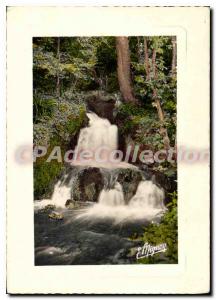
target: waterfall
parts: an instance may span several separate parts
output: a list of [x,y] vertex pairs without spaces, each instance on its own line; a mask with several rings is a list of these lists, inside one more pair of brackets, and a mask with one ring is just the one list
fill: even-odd
[[99,198],[99,202],[93,206],[82,211],[77,217],[77,219],[91,220],[110,219],[116,224],[120,223],[138,221],[148,221],[153,219],[157,217],[161,217],[166,210],[166,208],[163,202],[164,198],[164,193],[162,189],[161,189],[151,181],[141,181],[138,186],[136,193],[131,199],[128,204],[125,204],[123,192],[121,184],[117,182],[114,189],[106,190],[102,190]]
[[78,139],[78,143],[75,149],[75,151],[77,154],[76,160],[80,161],[80,156],[82,152],[86,151],[90,151],[94,156],[96,153],[96,151],[102,147],[101,152],[101,159],[106,160],[110,152],[117,149],[117,142],[118,130],[116,125],[111,125],[109,121],[105,119],[99,117],[94,113],[86,113],[89,120],[89,127],[81,129],[80,134]]
[[55,206],[60,207],[65,207],[65,204],[67,200],[71,198],[71,187],[66,185],[62,185],[60,180],[59,182],[55,185],[53,194],[51,200]]
[[112,207],[120,205],[124,205],[124,196],[121,184],[117,182],[116,181],[114,188],[112,189],[103,189],[100,194],[99,197],[99,202],[101,205],[110,206]]
[[71,199],[72,193],[73,195],[73,190],[76,178],[77,178],[79,171],[79,170],[75,168],[71,170],[70,171],[70,172],[63,175],[61,179],[55,184],[53,193],[52,194],[51,199],[44,199],[40,201],[35,201],[35,209],[40,209],[48,205],[53,205],[57,207],[65,208],[65,204],[67,200]]
[[64,184],[59,180],[55,186],[54,185],[54,190],[51,199],[45,199],[41,201],[35,201],[35,209],[40,209],[48,205],[53,205],[57,207],[63,207],[64,209],[66,201],[71,198],[71,187],[67,185]]
[[162,189],[161,189],[151,181],[141,181],[138,186],[136,193],[132,198],[129,203],[129,207],[136,207],[142,209],[144,208],[146,210],[150,209],[155,210],[164,210],[165,208],[163,201],[164,199],[164,193]]
[[[42,201],[35,201],[35,207],[41,207],[50,204],[60,207],[65,208],[65,204],[68,199],[73,199],[73,193],[76,186],[76,178],[80,175],[82,171],[92,166],[100,168],[104,183],[104,187],[101,191],[98,198],[98,202],[88,208],[81,209],[77,217],[79,219],[89,219],[94,220],[107,218],[112,220],[117,223],[139,220],[151,220],[164,213],[166,209],[163,202],[164,198],[164,191],[151,181],[143,179],[138,185],[135,195],[130,199],[128,203],[125,203],[123,186],[117,180],[118,171],[124,168],[137,168],[132,165],[119,161],[114,163],[106,162],[98,162],[95,158],[95,154],[100,147],[104,147],[102,153],[102,158],[107,159],[112,151],[118,150],[118,144],[117,139],[118,133],[118,129],[116,125],[111,125],[107,119],[100,118],[94,113],[88,113],[89,123],[88,127],[81,129],[75,151],[77,153],[76,158],[72,164],[73,167],[68,170],[55,186],[51,199],[46,199]],[[93,155],[83,162],[79,159],[82,151],[91,151]]]
[[136,167],[128,163],[120,161],[123,158],[117,158],[115,152],[118,148],[118,129],[116,125],[112,125],[107,119],[101,118],[94,113],[91,112],[86,114],[89,120],[89,126],[84,128],[80,130],[77,146],[75,148],[75,158],[72,162],[72,165],[77,166],[91,166],[101,168],[106,168],[110,169],[117,168],[136,168]]

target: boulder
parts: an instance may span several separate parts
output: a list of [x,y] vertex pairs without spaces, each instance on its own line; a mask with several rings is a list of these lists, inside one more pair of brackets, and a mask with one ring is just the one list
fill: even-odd
[[152,180],[155,184],[161,188],[163,188],[165,193],[165,204],[168,204],[172,198],[172,197],[170,194],[177,190],[177,172],[174,168],[163,172],[157,171],[152,169],[145,165],[144,165],[139,169],[141,169],[147,181],[148,180]]
[[61,213],[55,212],[53,210],[53,212],[49,214],[49,218],[55,220],[59,220],[57,221],[62,220],[63,220],[63,215]]
[[176,174],[166,175],[160,172],[152,170],[148,166],[144,166],[141,168],[122,168],[110,169],[94,167],[76,167],[68,164],[65,169],[62,175],[62,186],[70,187],[71,192],[70,199],[66,200],[65,206],[70,209],[82,207],[85,203],[89,205],[89,203],[98,202],[100,192],[104,189],[111,189],[115,188],[116,181],[121,184],[124,195],[125,203],[128,203],[129,201],[135,194],[140,181],[145,180],[152,180],[157,185],[165,190],[167,200],[169,201],[169,193],[173,192],[176,188],[175,178]]
[[87,202],[75,201],[71,199],[68,199],[65,204],[65,207],[69,209],[77,209],[84,208],[90,206],[91,202]]
[[71,199],[66,200],[65,206],[69,208],[71,207],[75,208],[75,203],[80,202],[80,203],[93,202],[98,202],[99,195],[103,188],[113,189],[117,180],[122,186],[126,203],[131,199],[136,192],[139,182],[144,178],[142,173],[139,169],[121,168],[114,169],[112,170],[103,168],[91,167],[75,167],[68,165],[66,168],[62,178],[64,178],[62,184],[71,187]]
[[131,198],[135,195],[139,182],[143,179],[144,179],[143,175],[141,171],[137,169],[117,169],[117,176],[116,178],[117,180],[122,186],[124,194],[125,202],[128,203]]
[[111,123],[114,123],[114,114],[113,114],[115,107],[115,99],[114,99],[110,96],[106,96],[102,94],[93,94],[86,99],[87,103],[87,109],[97,114],[99,117],[108,119]]
[[51,204],[47,205],[45,207],[39,208],[39,210],[38,211],[42,214],[47,214],[51,213],[55,208],[56,210],[56,206]]
[[48,210],[46,211],[51,210],[52,210],[56,208],[55,205],[51,204],[49,204],[45,206],[44,210]]
[[76,202],[74,200],[68,199],[65,204],[65,207],[71,209],[72,209],[76,207]]
[[99,168],[91,167],[87,168],[82,169],[78,172],[76,177],[72,184],[73,184],[72,189],[72,197],[74,201],[87,202],[97,202],[99,195],[100,191],[103,189],[104,184],[103,180],[103,176]]

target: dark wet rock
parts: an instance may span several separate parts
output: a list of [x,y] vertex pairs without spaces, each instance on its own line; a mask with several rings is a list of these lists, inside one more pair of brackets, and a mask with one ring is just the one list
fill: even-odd
[[49,204],[49,205],[44,206],[46,207],[39,208],[38,212],[41,214],[45,214],[46,215],[50,213],[55,209],[56,209],[56,206],[54,205]]
[[166,197],[166,203],[169,203],[169,194],[176,190],[176,173],[171,171],[167,174],[155,170],[143,164],[140,168],[118,168],[110,170],[111,169],[92,167],[75,167],[68,164],[65,169],[62,175],[62,185],[71,188],[71,197],[65,204],[66,207],[70,209],[83,207],[85,202],[86,203],[98,202],[100,193],[104,189],[112,189],[115,187],[115,183],[118,182],[122,185],[122,187],[126,204],[135,194],[140,181],[145,180],[152,180],[155,184],[164,189]]
[[135,195],[139,182],[143,179],[144,179],[143,175],[141,171],[137,169],[118,169],[117,172],[117,180],[122,186],[124,194],[125,202],[128,203],[131,198]]
[[75,208],[76,202],[74,200],[68,199],[65,204],[65,207],[71,209]]
[[76,209],[88,207],[91,205],[91,202],[86,202],[76,201],[69,199],[68,199],[65,204],[65,207],[69,209]]
[[139,182],[144,178],[141,171],[137,169],[132,169],[120,168],[110,171],[111,170],[97,168],[93,167],[89,167],[81,170],[77,173],[76,180],[73,180],[72,185],[73,185],[72,190],[72,199],[77,202],[77,201],[82,202],[98,202],[99,195],[103,188],[107,188],[110,189],[114,187],[117,180],[122,186],[126,203],[133,197],[136,192]]
[[125,136],[118,130],[118,150],[122,151],[123,155],[123,161],[124,159],[126,154],[127,148],[127,144]]
[[51,210],[55,209],[55,205],[51,204],[47,205],[46,205],[44,209],[47,210]]
[[[91,167],[86,167],[78,168],[68,165],[65,170],[63,177],[62,185],[67,185],[65,186],[71,187],[71,199],[68,199],[65,205],[69,208],[75,208],[82,207],[83,203],[94,202],[98,202],[100,193],[103,188],[108,189],[112,189],[115,187],[115,183],[118,182],[122,185],[125,200],[126,204],[135,195],[138,186],[141,180],[153,180],[155,184],[164,189],[167,194],[173,191],[173,177],[170,177],[160,172],[157,172],[147,167],[142,167],[141,169],[135,168],[117,168],[112,170],[103,168]],[[79,202],[79,205],[76,203]]]
[[76,183],[74,187],[73,194],[73,200],[83,202],[97,202],[99,195],[100,191],[102,190],[104,185],[103,181],[103,177],[101,172],[99,168],[90,167],[85,169],[81,170],[77,176]]
[[[102,172],[99,168],[91,167],[75,167],[69,164],[67,164],[63,173],[62,174],[62,180],[61,184],[71,188],[71,198],[67,200],[82,202],[97,202],[100,191],[102,190],[104,185]],[[67,205],[71,204],[72,206],[72,202],[68,202]]]
[[114,122],[114,118],[113,114],[115,107],[115,103],[116,101],[111,96],[98,93],[96,93],[91,95],[86,99],[87,103],[87,107],[90,111],[94,112],[100,117],[108,119],[112,124]]
[[177,173],[176,169],[171,169],[171,168],[164,172],[156,171],[152,169],[145,165],[144,165],[139,169],[141,169],[146,179],[147,180],[151,180],[157,185],[164,190],[165,194],[165,204],[169,203],[171,199],[171,197],[170,193],[172,193],[177,190]]
[[145,165],[144,165],[139,169],[141,169],[144,175],[147,180],[151,180],[160,187],[162,188],[169,193],[170,193],[176,190],[177,188],[177,174],[176,170],[174,170],[170,169],[165,172],[156,171],[152,169]]
[[153,176],[153,181],[154,181],[159,185],[165,189],[165,191],[169,192],[170,193],[176,190],[177,188],[177,181],[176,183],[177,178],[177,174],[176,172],[172,174],[167,174],[160,172],[154,172]]
[[47,205],[43,208],[44,211],[48,211],[53,210],[56,208],[55,205],[51,204]]
[[63,214],[62,214],[58,212],[52,212],[48,215],[50,219],[56,220],[60,221],[58,220],[63,220]]

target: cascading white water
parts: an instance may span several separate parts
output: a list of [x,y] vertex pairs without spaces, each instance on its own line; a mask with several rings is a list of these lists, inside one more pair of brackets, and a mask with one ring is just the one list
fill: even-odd
[[116,181],[115,186],[113,189],[103,189],[100,194],[99,197],[99,203],[102,205],[109,206],[113,207],[121,205],[124,205],[124,196],[121,184],[117,182]]
[[141,209],[150,210],[150,209],[155,210],[164,210],[165,206],[163,202],[164,198],[164,193],[162,189],[161,189],[151,181],[141,181],[138,186],[136,193],[132,198],[129,203],[129,207],[136,207]]
[[61,179],[55,184],[53,193],[52,194],[51,199],[45,199],[37,201],[34,202],[35,209],[40,209],[48,205],[53,205],[57,207],[64,208],[65,208],[65,204],[67,200],[73,198],[73,187],[78,175],[79,171],[77,168],[73,168],[67,175],[67,173],[63,175]]
[[[79,136],[77,145],[75,149],[75,158],[72,163],[72,165],[77,166],[91,166],[101,168],[106,168],[110,169],[115,168],[136,168],[136,167],[128,163],[120,161],[121,159],[116,158],[114,153],[118,148],[118,129],[116,125],[112,125],[107,119],[101,118],[94,113],[86,113],[89,120],[89,126],[85,128],[81,129]],[[87,158],[85,151],[89,152]]]
[[78,139],[78,143],[75,149],[77,156],[76,160],[79,161],[81,153],[85,151],[91,151],[93,155],[101,147],[105,148],[101,150],[101,159],[106,159],[110,152],[117,149],[117,140],[118,130],[116,125],[111,125],[109,121],[105,119],[99,117],[94,113],[87,113],[87,117],[89,118],[89,127],[81,129],[80,134]]
[[60,181],[55,185],[53,194],[51,200],[55,206],[56,205],[58,207],[65,207],[65,204],[67,200],[71,198],[71,186],[61,185],[61,181]]
[[[118,182],[114,182],[114,188],[108,189],[109,185],[113,186],[113,182],[112,170],[108,170],[110,175],[106,178],[110,180],[101,192],[97,203],[90,207],[81,211],[77,218],[94,220],[97,219],[109,218],[118,223],[137,220],[150,220],[163,213],[166,209],[163,202],[164,198],[164,191],[161,189],[151,181],[141,181],[138,186],[136,193],[130,200],[128,204],[125,203],[122,185]],[[81,129],[77,145],[75,150],[78,154],[76,159],[73,163],[74,166],[91,166],[102,168],[101,170],[119,168],[137,168],[132,165],[122,162],[112,164],[96,161],[94,156],[89,160],[82,163],[79,158],[79,154],[83,151],[92,151],[93,155],[101,147],[106,147],[106,150],[102,154],[103,159],[108,157],[110,153],[118,148],[117,138],[118,134],[118,129],[116,125],[111,125],[107,119],[103,119],[99,117],[94,113],[88,113],[89,123],[88,127]],[[49,204],[52,204],[58,207],[65,207],[65,202],[73,196],[73,182],[77,174],[77,168],[75,167],[69,175],[69,182],[67,182],[67,173],[55,186],[51,200],[35,201],[35,207],[40,208]]]
[[117,182],[114,189],[106,190],[102,190],[99,198],[99,202],[93,206],[87,209],[83,210],[81,214],[77,216],[77,219],[89,219],[93,220],[104,219],[112,219],[114,223],[118,223],[129,222],[137,220],[148,221],[153,219],[158,216],[161,216],[166,210],[163,202],[164,198],[164,194],[163,190],[158,187],[151,181],[141,181],[138,186],[136,193],[131,199],[128,204],[125,204],[124,197],[121,184]]
[[63,184],[62,183],[61,181],[58,181],[54,188],[54,190],[51,199],[45,199],[41,201],[35,201],[35,209],[40,209],[48,205],[53,205],[57,207],[61,207],[64,208],[65,206],[66,201],[71,198],[71,187]]

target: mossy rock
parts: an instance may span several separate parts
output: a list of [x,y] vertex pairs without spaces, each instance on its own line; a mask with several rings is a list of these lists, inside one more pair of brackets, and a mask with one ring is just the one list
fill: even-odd
[[131,198],[135,195],[139,183],[143,178],[144,180],[143,175],[141,171],[134,169],[119,169],[118,168],[117,173],[118,171],[117,180],[122,186],[124,194],[125,202],[128,203]]
[[63,220],[63,215],[61,213],[55,212],[53,212],[49,214],[49,218],[55,220],[59,220],[57,221]]
[[74,200],[68,199],[65,204],[65,207],[69,209],[72,209],[76,207],[76,202]]
[[56,207],[55,205],[50,204],[48,205],[47,205],[44,207],[40,209],[39,208],[39,213],[46,214],[48,214],[52,212]]
[[83,170],[78,174],[76,182],[74,183],[73,190],[73,200],[77,201],[86,202],[97,202],[98,200],[99,195],[100,191],[104,188],[103,176],[99,168],[90,167],[88,168]]

